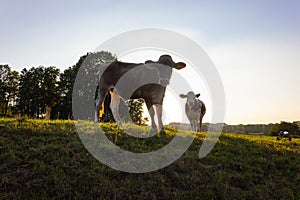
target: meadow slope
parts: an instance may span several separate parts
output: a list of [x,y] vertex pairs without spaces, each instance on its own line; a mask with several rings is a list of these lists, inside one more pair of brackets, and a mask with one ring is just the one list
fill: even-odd
[[[9,118],[0,118],[0,199],[32,199],[40,198],[47,199],[51,198],[62,199],[161,199],[276,199],[300,199],[300,139],[286,140],[277,141],[275,137],[243,135],[223,133],[211,153],[202,159],[198,159],[198,152],[206,133],[199,133],[187,152],[179,159],[167,167],[157,171],[141,174],[133,174],[117,171],[106,166],[90,155],[81,142],[75,128],[73,121],[62,121],[28,120],[24,122]],[[127,135],[117,128],[115,124],[101,124],[102,128],[106,131],[109,138],[122,148],[136,152],[149,152],[160,148],[169,142],[176,133],[175,129],[167,128],[167,135],[157,135],[148,139],[137,139]]]

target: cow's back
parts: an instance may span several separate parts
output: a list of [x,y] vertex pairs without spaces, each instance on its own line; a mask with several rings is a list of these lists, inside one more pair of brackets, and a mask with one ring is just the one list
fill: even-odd
[[116,84],[123,75],[130,70],[139,65],[141,65],[142,64],[130,63],[125,63],[117,61],[114,61],[107,65],[108,64],[101,66],[100,73],[101,71],[104,73],[100,74],[101,77],[100,82],[109,82],[114,85],[116,85]]
[[[159,78],[157,74],[157,69],[154,67],[150,67],[142,63],[125,63],[117,61],[101,65],[100,70],[99,81],[100,87],[104,88],[108,90],[112,89],[125,100],[142,98],[154,104],[162,104],[163,99],[165,94],[166,87],[162,85],[154,83],[159,81]],[[129,97],[127,93],[131,88],[131,86],[136,86],[142,86],[136,88],[133,92],[132,90],[132,95]],[[148,81],[155,82],[148,84],[143,84]],[[118,83],[121,79],[122,83]],[[141,67],[146,67],[144,68],[138,68]],[[122,84],[123,82],[127,84]]]

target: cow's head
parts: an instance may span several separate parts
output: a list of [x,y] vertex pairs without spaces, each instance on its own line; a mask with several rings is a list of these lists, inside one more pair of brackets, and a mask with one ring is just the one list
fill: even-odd
[[173,61],[171,56],[169,55],[163,55],[161,56],[160,57],[158,61],[157,61],[158,63],[166,65],[176,69],[179,70],[185,67],[186,65],[186,64],[182,62],[178,62],[176,63]]
[[[150,60],[145,61],[145,64],[150,64],[148,65],[158,69],[159,77],[159,83],[162,85],[168,85],[172,74],[172,68],[179,70],[185,67],[186,65],[185,63],[181,62],[175,63],[170,55],[162,55],[157,62]],[[167,66],[169,67],[166,67]]]
[[194,104],[196,100],[196,97],[197,99],[200,95],[200,93],[198,94],[193,94],[195,93],[191,91],[186,94],[187,95],[182,94],[178,95],[182,98],[187,98],[187,105],[189,106]]

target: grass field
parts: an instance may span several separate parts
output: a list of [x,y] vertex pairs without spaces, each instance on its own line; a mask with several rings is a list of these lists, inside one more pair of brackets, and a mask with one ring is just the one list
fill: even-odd
[[[187,152],[179,159],[167,167],[157,171],[141,174],[132,174],[118,171],[105,166],[90,155],[81,142],[72,121],[27,120],[20,123],[16,119],[0,118],[0,199],[46,199],[50,198],[63,199],[201,199],[300,199],[300,139],[276,141],[276,137],[232,134],[222,134],[213,150],[203,159],[198,159],[198,152],[206,133],[199,133]],[[146,152],[161,148],[171,140],[176,133],[175,129],[167,128],[167,134],[153,137],[149,139],[137,139],[126,135],[113,124],[101,124],[102,128],[107,131],[107,136],[119,146],[125,149],[136,152]]]

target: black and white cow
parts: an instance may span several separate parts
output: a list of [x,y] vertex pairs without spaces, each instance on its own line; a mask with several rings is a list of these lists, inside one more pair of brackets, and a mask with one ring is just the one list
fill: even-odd
[[195,96],[194,92],[191,91],[186,94],[187,95],[181,94],[180,97],[183,98],[187,98],[187,101],[185,105],[185,109],[187,117],[189,120],[193,131],[200,131],[200,130],[202,126],[202,119],[206,112],[206,108],[204,103],[200,100],[198,99],[200,95],[201,94],[196,94]]
[[[180,70],[186,66],[186,64],[182,62],[175,63],[169,55],[162,55],[156,62],[148,60],[144,63],[127,63],[116,61],[102,65],[100,68],[98,97],[96,101],[95,118],[95,122],[99,122],[99,111],[102,107],[103,102],[107,93],[111,92],[111,109],[116,122],[120,125],[121,121],[118,110],[120,101],[120,97],[125,100],[142,98],[144,99],[151,118],[152,127],[152,131],[156,131],[160,130],[163,134],[164,130],[162,120],[162,105],[165,91],[171,77],[173,68]],[[154,120],[155,110],[158,121],[157,127]]]

